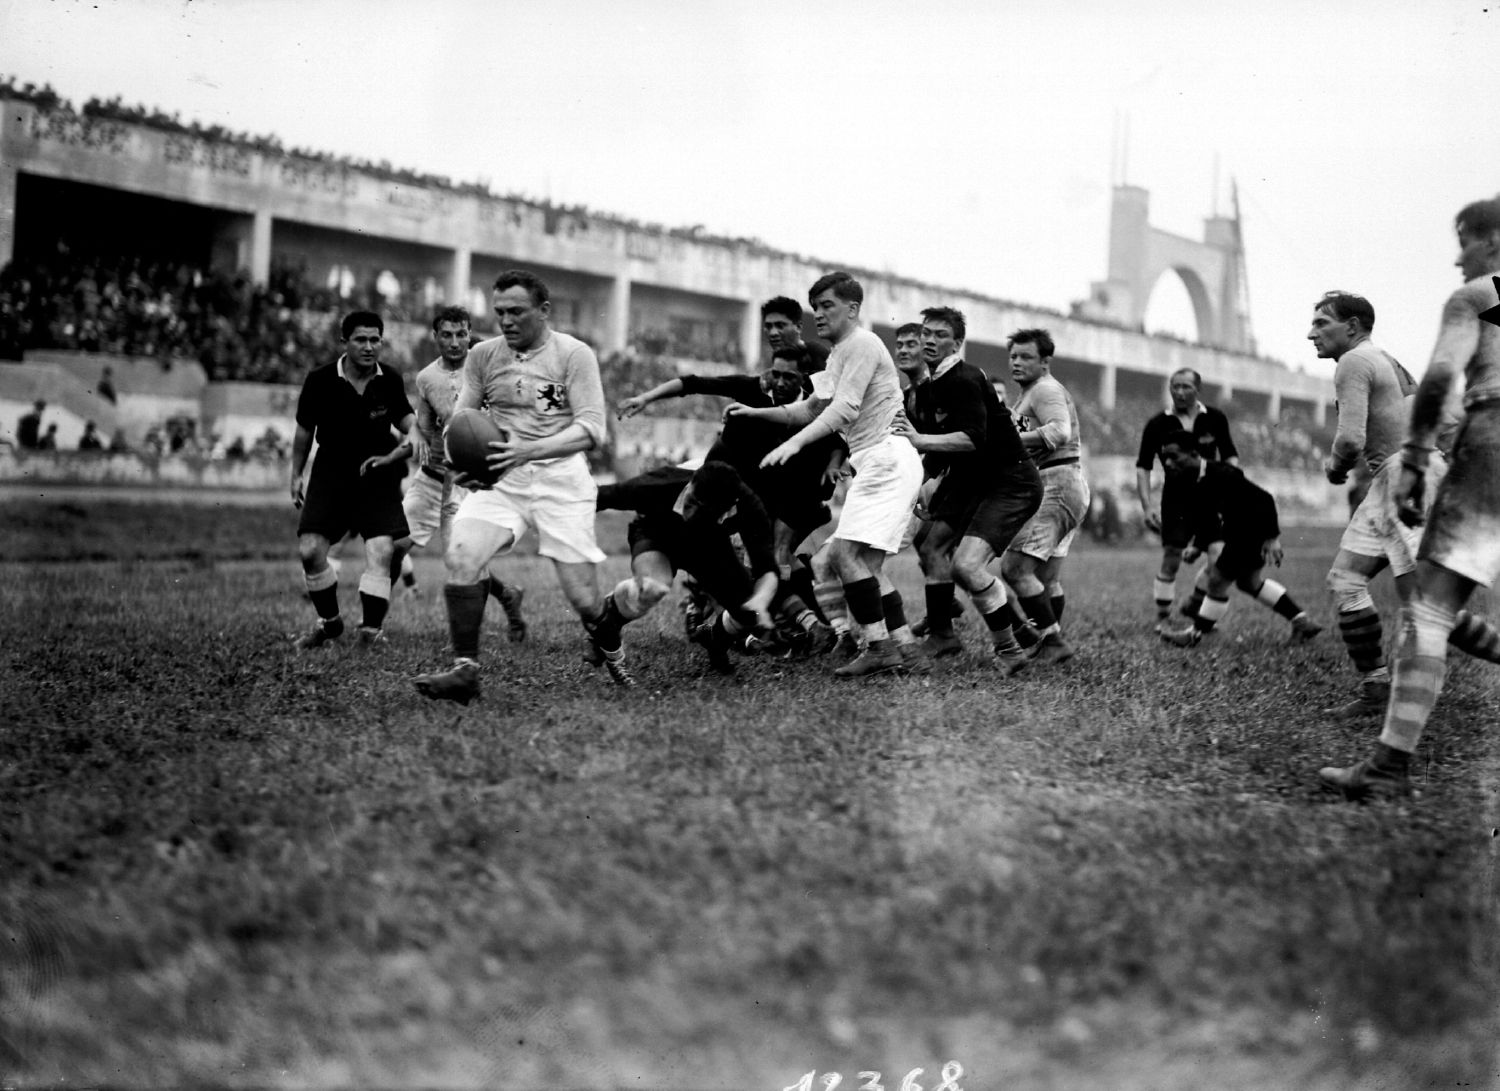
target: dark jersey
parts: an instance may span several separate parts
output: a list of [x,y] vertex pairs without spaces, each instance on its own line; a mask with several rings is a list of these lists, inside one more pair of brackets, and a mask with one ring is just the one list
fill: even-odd
[[1239,468],[1216,462],[1206,462],[1201,477],[1190,486],[1190,506],[1194,523],[1194,545],[1205,550],[1211,542],[1222,539],[1228,543],[1259,544],[1280,535],[1276,502],[1270,493],[1248,480]]
[[[1222,462],[1239,454],[1230,436],[1227,415],[1215,408],[1206,406],[1195,418],[1191,431],[1195,439],[1199,456],[1208,462]],[[1164,411],[1150,418],[1145,427],[1136,465],[1143,470],[1150,471],[1159,457],[1162,443],[1167,436],[1183,428],[1180,419],[1170,411]]]
[[753,375],[735,374],[723,376],[706,376],[686,375],[681,377],[682,396],[703,395],[726,397],[745,405],[758,408],[769,407],[774,403],[763,388],[760,378]]
[[304,381],[295,414],[296,423],[311,433],[319,446],[312,473],[320,478],[330,473],[357,473],[360,465],[368,458],[388,454],[400,442],[394,431],[402,420],[413,414],[400,374],[382,365],[360,393],[341,373],[339,361],[312,370]]
[[908,402],[914,428],[925,434],[965,433],[974,445],[974,452],[929,452],[923,457],[929,477],[948,471],[947,486],[971,493],[984,492],[992,481],[1003,472],[1030,461],[1012,418],[1000,401],[988,379],[980,369],[961,360],[942,374],[915,387]]
[[674,510],[677,500],[693,476],[691,471],[675,467],[663,467],[616,484],[599,487],[597,508],[635,511],[645,520],[651,540],[662,544],[673,566],[695,572],[699,552],[706,556],[712,551],[707,547],[738,533],[745,549],[753,577],[778,572],[774,551],[774,540],[769,516],[757,496],[743,485],[729,516],[721,521],[703,515],[688,521]]

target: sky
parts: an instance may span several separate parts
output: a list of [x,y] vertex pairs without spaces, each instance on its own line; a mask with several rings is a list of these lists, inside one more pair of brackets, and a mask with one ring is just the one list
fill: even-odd
[[[1238,184],[1253,330],[1262,353],[1328,375],[1304,339],[1314,300],[1331,287],[1365,294],[1377,310],[1375,340],[1417,371],[1426,365],[1443,299],[1459,282],[1452,217],[1466,202],[1500,193],[1500,0],[1258,0],[1233,6],[1195,1],[826,0],[818,4],[716,0],[424,0],[0,0],[0,73],[52,86],[76,105],[97,94],[311,147],[378,160],[648,221],[752,238],[826,262],[869,267],[1063,311],[1105,275],[1111,186],[1121,179],[1150,191],[1152,225],[1197,239],[1208,214],[1228,211],[1231,179]],[[1157,283],[1147,327],[1194,334],[1185,288],[1171,274]]]

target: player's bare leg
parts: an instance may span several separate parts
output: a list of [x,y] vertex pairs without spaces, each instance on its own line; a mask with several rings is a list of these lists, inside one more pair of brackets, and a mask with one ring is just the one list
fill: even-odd
[[513,544],[515,534],[508,528],[479,519],[463,519],[455,521],[445,555],[447,578],[444,591],[455,663],[447,670],[418,676],[413,682],[417,690],[429,698],[451,700],[466,704],[480,694],[479,646],[483,617],[488,595],[483,571],[493,555]]
[[586,659],[595,665],[603,665],[616,683],[622,686],[634,686],[634,679],[626,665],[621,632],[628,619],[622,614],[613,597],[600,595],[597,580],[597,566],[591,562],[564,562],[554,560],[554,567],[563,593],[578,615],[589,637]]
[[514,643],[524,643],[529,631],[529,625],[524,614],[524,603],[525,589],[521,586],[505,583],[491,565],[487,575],[487,591],[500,605],[506,617],[508,639]]
[[344,628],[340,615],[337,594],[337,574],[330,565],[328,555],[331,543],[324,536],[309,533],[299,536],[299,556],[303,569],[307,593],[313,604],[319,619],[313,628],[295,640],[295,647],[300,650],[317,648],[341,636]]
[[1164,632],[1169,621],[1173,604],[1175,600],[1175,583],[1183,561],[1183,547],[1179,546],[1163,545],[1161,564],[1154,581],[1153,594],[1157,618],[1156,631],[1159,636]]
[[1041,662],[1062,662],[1072,657],[1074,649],[1062,638],[1060,625],[1053,610],[1047,591],[1047,586],[1039,574],[1044,564],[1044,560],[1013,549],[1005,553],[1002,563],[1002,570],[1005,580],[1015,591],[1022,616],[1033,624],[1040,639],[1035,645],[1033,655]]

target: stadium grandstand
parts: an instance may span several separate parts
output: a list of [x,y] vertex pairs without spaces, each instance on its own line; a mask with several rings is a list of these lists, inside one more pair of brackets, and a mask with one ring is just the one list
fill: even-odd
[[[505,267],[535,268],[552,286],[554,326],[595,346],[611,402],[681,373],[744,370],[762,362],[758,304],[775,294],[799,297],[819,274],[838,265],[775,249],[760,241],[646,223],[582,207],[493,192],[489,186],[283,145],[279,138],[202,126],[150,108],[93,98],[76,108],[52,90],[0,78],[0,363],[0,445],[11,444],[19,417],[44,400],[62,452],[75,448],[89,420],[118,455],[272,464],[285,453],[296,389],[307,370],[338,355],[337,317],[354,308],[376,309],[388,320],[386,360],[410,376],[437,353],[426,328],[434,308],[454,301],[470,308],[482,333],[490,328],[486,288]],[[1076,395],[1094,480],[1126,492],[1142,422],[1163,405],[1166,376],[1186,366],[1204,375],[1206,399],[1230,412],[1246,463],[1305,476],[1310,508],[1330,502],[1314,472],[1329,437],[1332,385],[1233,343],[1152,334],[1097,307],[1077,305],[1071,314],[845,265],[865,282],[870,325],[883,336],[937,302],[960,307],[969,315],[968,356],[1000,385],[1009,382],[1003,346],[1011,329],[1048,326],[1060,345],[1054,371]],[[711,440],[721,409],[710,400],[684,398],[612,427],[611,446],[595,463],[600,472],[693,456]],[[0,453],[11,478],[39,472],[37,459]]]

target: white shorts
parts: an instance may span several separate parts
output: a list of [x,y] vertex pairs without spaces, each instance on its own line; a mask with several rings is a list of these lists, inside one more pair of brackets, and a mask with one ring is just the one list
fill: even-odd
[[833,538],[855,542],[892,554],[899,552],[924,478],[921,459],[912,444],[903,437],[892,435],[849,458],[856,472],[850,484]]
[[1080,464],[1074,463],[1042,469],[1043,497],[1040,508],[1015,537],[1008,549],[1044,562],[1054,557],[1066,557],[1089,506],[1091,494]]
[[[1393,494],[1401,469],[1399,453],[1392,453],[1371,480],[1366,495],[1353,513],[1339,544],[1340,550],[1367,557],[1385,558],[1389,563],[1393,576],[1402,576],[1415,570],[1418,550],[1424,527],[1408,527],[1399,520]],[[1447,471],[1447,464],[1440,453],[1432,451],[1424,479],[1424,515],[1429,513],[1439,485]]]
[[453,485],[450,479],[441,482],[420,470],[412,476],[403,500],[403,506],[413,546],[419,548],[426,545],[436,533],[441,532],[440,542],[445,545],[449,528],[467,491]]
[[1438,487],[1428,489],[1435,494],[1418,558],[1435,563],[1484,587],[1491,587],[1500,575],[1500,402],[1471,406],[1456,438],[1447,474]]
[[531,525],[538,529],[540,554],[561,563],[601,563],[606,557],[596,544],[595,529],[597,487],[590,473],[585,455],[578,453],[560,459],[525,463],[511,470],[493,488],[471,490],[460,503],[456,520],[476,519],[512,531],[513,541],[499,552],[507,552]]

